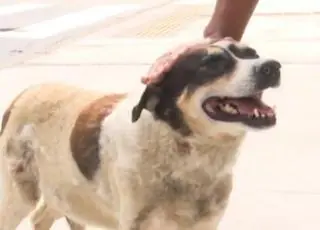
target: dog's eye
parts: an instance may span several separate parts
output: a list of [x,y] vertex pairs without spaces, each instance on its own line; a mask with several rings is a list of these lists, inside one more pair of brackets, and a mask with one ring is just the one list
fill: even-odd
[[255,50],[251,48],[247,48],[243,50],[243,55],[248,58],[259,58],[259,56]]
[[249,47],[238,47],[233,44],[232,44],[228,47],[230,51],[230,52],[238,58],[243,59],[254,59],[259,58],[259,56],[255,50]]
[[206,56],[202,59],[202,63],[200,63],[204,66],[214,64],[218,62],[223,60],[223,58],[224,60],[223,55],[219,54],[211,54]]
[[219,70],[222,71],[226,65],[230,62],[230,55],[229,55],[226,53],[214,53],[204,57],[202,60],[201,66],[209,69],[213,69],[219,71]]
[[235,59],[227,52],[219,52],[208,54],[202,57],[201,62],[199,67],[200,67],[197,71],[196,76],[193,80],[197,85],[205,83],[210,82],[215,78],[223,76],[234,69],[235,63]]

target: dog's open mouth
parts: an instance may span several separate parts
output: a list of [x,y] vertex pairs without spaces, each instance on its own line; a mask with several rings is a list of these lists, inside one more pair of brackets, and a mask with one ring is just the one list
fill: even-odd
[[251,96],[253,97],[232,98],[226,97],[222,98],[216,97],[211,97],[205,100],[202,105],[203,109],[211,119],[218,120],[228,122],[240,122],[245,124],[251,127],[258,128],[270,127],[276,124],[276,118],[275,111],[269,106],[262,102],[261,96]]

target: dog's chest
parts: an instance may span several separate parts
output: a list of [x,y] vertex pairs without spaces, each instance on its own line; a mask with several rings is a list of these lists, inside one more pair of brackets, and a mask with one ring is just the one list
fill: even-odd
[[[161,219],[167,224],[173,222],[180,226],[188,226],[193,225],[200,221],[209,217],[218,215],[223,211],[231,189],[231,176],[226,169],[228,166],[230,159],[225,159],[208,154],[195,152],[190,151],[184,155],[179,155],[167,153],[155,158],[154,162],[148,160],[149,165],[145,166],[141,176],[143,181],[143,194],[146,194],[145,198],[146,208],[158,210],[157,213],[161,213]],[[158,218],[153,212],[152,219],[155,220]]]
[[194,230],[209,230],[216,229],[217,224],[222,214],[213,215],[209,218],[197,219],[187,218],[191,213],[183,209],[181,213],[169,213],[164,207],[158,207],[152,211],[148,216],[145,221],[141,222],[140,226],[135,225],[135,229],[146,230],[160,230],[164,229],[169,230],[179,230],[183,229]]

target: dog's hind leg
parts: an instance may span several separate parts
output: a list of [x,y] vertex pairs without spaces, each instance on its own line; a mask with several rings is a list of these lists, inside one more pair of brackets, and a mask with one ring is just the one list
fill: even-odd
[[[58,220],[61,216],[61,215],[52,209],[46,204],[45,200],[41,197],[34,210],[32,210],[29,214],[19,226],[16,230],[26,230],[26,227],[31,230],[46,230],[50,229],[53,225],[54,221]],[[79,224],[78,224],[72,220],[67,218],[68,225],[69,225],[71,230],[83,230],[86,228],[85,227]]]
[[58,216],[56,215],[54,211],[49,208],[42,197],[41,197],[36,206],[29,214],[20,224],[17,229],[18,230],[26,229],[26,228],[31,230],[48,230],[52,226],[54,221],[56,220]]
[[38,198],[39,189],[38,188],[38,182],[34,159],[34,153],[35,149],[28,135],[28,132],[22,132],[4,132],[1,136],[0,148],[1,152],[1,169],[3,189],[4,192],[0,210],[0,230],[14,230],[24,217],[34,208]]
[[84,230],[86,229],[85,226],[82,225],[77,223],[72,220],[68,218],[67,217],[67,221],[69,225],[71,230]]
[[2,169],[3,185],[4,185],[3,192],[3,196],[1,200],[0,215],[0,230],[14,230],[25,216],[31,211],[33,207],[30,203],[25,200],[23,196],[21,196],[20,192],[13,180],[10,174],[4,169]]

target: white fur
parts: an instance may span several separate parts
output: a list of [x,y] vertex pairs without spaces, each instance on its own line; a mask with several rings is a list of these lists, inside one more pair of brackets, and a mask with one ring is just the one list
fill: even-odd
[[[101,151],[101,166],[94,179],[90,182],[83,178],[73,161],[66,141],[61,138],[66,138],[73,123],[79,107],[67,108],[61,107],[59,113],[52,119],[40,124],[36,119],[41,119],[41,114],[34,114],[31,109],[26,121],[18,115],[27,112],[22,104],[36,93],[50,92],[55,86],[44,86],[28,92],[16,103],[17,107],[12,112],[11,119],[3,133],[2,140],[11,138],[17,134],[26,138],[32,143],[31,148],[35,153],[35,168],[39,175],[39,188],[43,199],[42,203],[38,204],[39,210],[46,210],[46,214],[42,218],[47,219],[47,223],[66,215],[79,223],[95,225],[102,227],[115,227],[118,221],[122,230],[130,230],[132,222],[146,200],[152,193],[152,188],[168,172],[162,169],[164,163],[173,169],[172,177],[193,184],[199,183],[195,177],[189,176],[199,171],[199,176],[208,174],[210,180],[218,181],[231,174],[231,169],[236,157],[236,152],[242,138],[224,142],[226,144],[217,143],[210,137],[195,136],[188,139],[191,147],[189,155],[182,158],[176,154],[177,140],[184,140],[166,124],[155,120],[149,112],[143,111],[140,119],[135,123],[131,123],[131,110],[140,97],[141,93],[133,94],[119,104],[114,112],[103,121],[100,139]],[[168,207],[171,211],[170,203],[162,202],[142,224],[145,229],[152,229],[154,221],[161,221],[161,228],[176,229],[181,228],[173,220],[163,219],[160,214],[158,219],[157,211],[166,212]],[[184,216],[186,211],[186,218],[192,218],[194,210],[182,207],[190,205],[178,200],[176,214]],[[80,94],[86,95],[85,91],[63,87],[59,91],[58,98],[64,95],[69,95],[69,91],[75,91],[74,96],[78,98]],[[0,222],[2,230],[9,230],[14,223],[6,225],[4,221]],[[213,212],[212,221],[216,222],[220,212],[225,209],[221,207],[221,211]],[[50,93],[47,99],[44,94],[39,101],[52,100]],[[31,221],[40,217],[30,217]],[[208,189],[212,189],[214,185],[209,185]],[[132,186],[139,186],[138,191]],[[13,199],[6,202],[15,202]],[[71,125],[66,125],[66,120]],[[30,205],[28,210],[33,210]],[[140,170],[146,170],[143,174]],[[208,230],[213,228],[208,226]]]

